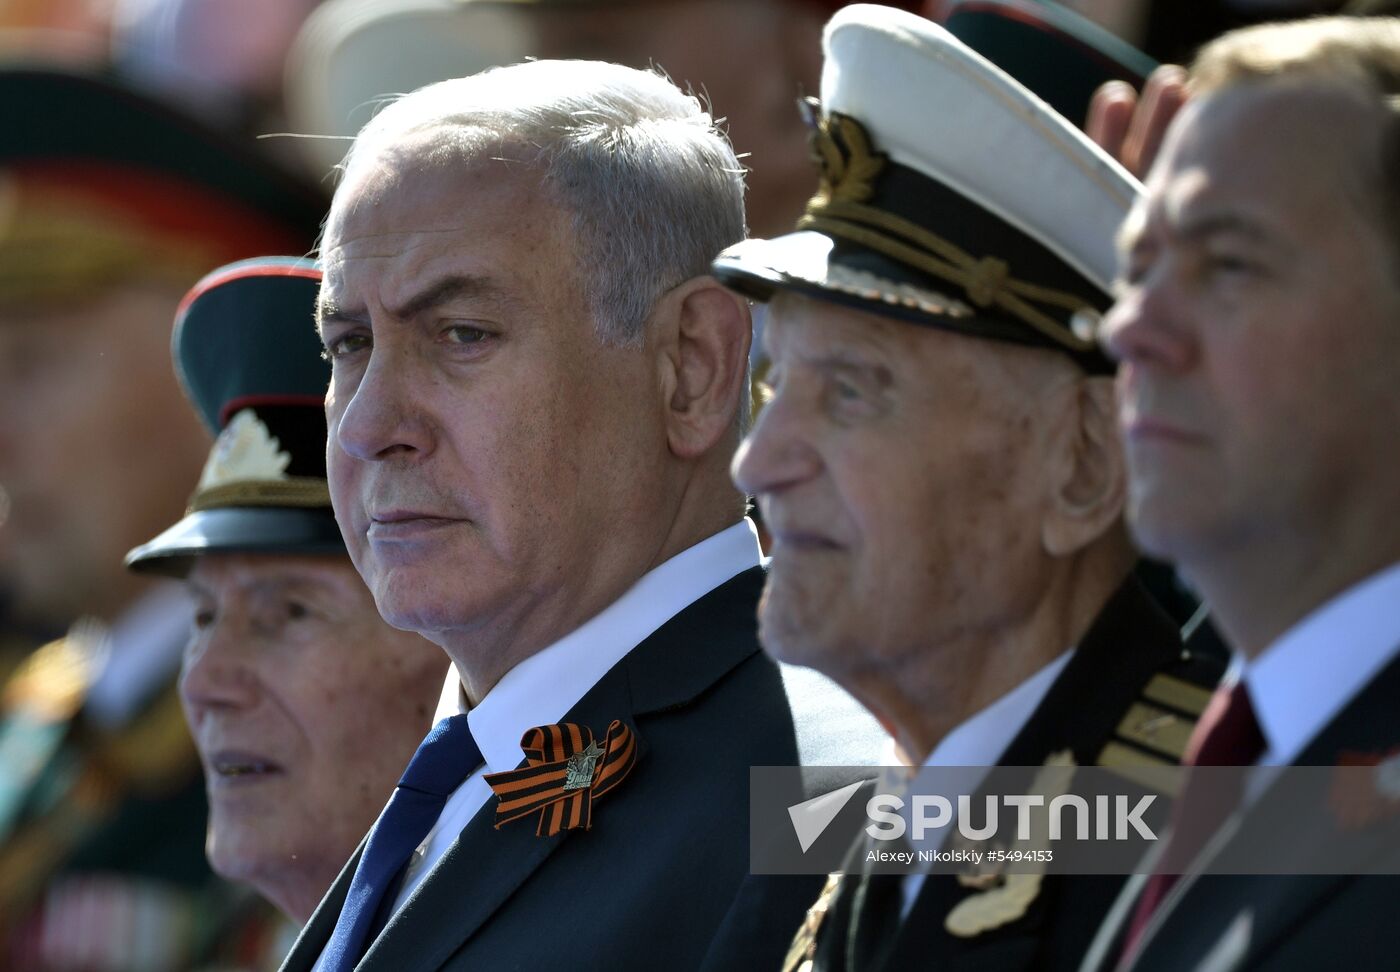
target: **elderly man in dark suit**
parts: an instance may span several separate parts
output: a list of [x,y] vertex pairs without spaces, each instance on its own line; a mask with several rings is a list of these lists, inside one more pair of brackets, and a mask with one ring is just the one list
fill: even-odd
[[658,75],[601,63],[538,61],[426,87],[389,107],[359,134],[333,202],[323,242],[319,328],[330,362],[328,469],[332,500],[351,556],[387,621],[435,640],[454,662],[440,721],[416,754],[379,821],[319,908],[284,966],[288,969],[599,968],[694,967],[748,870],[747,799],[749,765],[795,763],[798,742],[779,670],[758,651],[754,614],[762,579],[757,541],[726,470],[745,420],[749,309],[707,273],[713,255],[743,236],[742,169],[698,103]]
[[[1122,232],[1120,296],[1103,329],[1105,348],[1120,361],[1121,424],[1131,477],[1130,516],[1135,534],[1147,549],[1175,561],[1206,596],[1240,661],[1191,744],[1202,766],[1346,766],[1381,809],[1394,807],[1400,745],[1400,527],[1394,514],[1400,483],[1395,434],[1400,425],[1400,153],[1400,20],[1336,18],[1254,28],[1227,35],[1204,49],[1191,71],[1192,101],[1172,125],[1143,199]],[[1316,786],[1302,804],[1250,782],[1211,832],[1188,794],[1160,876],[1134,884],[1091,955],[1091,967],[1312,969],[1343,961],[1356,968],[1394,967],[1400,945],[1394,917],[1400,878],[1324,873],[1348,821]],[[1365,868],[1393,876],[1400,865],[1400,840],[1380,842]],[[1288,877],[1259,873],[1285,851],[1304,874]],[[1245,853],[1255,841],[1269,844],[1262,855]]]
[[[812,117],[822,182],[795,234],[731,247],[714,265],[721,280],[770,305],[765,341],[772,360],[772,395],[735,462],[736,481],[757,499],[774,536],[773,558],[760,616],[763,645],[781,660],[812,665],[845,686],[887,726],[906,761],[915,766],[1038,766],[1053,759],[1122,770],[1172,765],[1180,753],[1155,726],[1189,726],[1213,672],[1184,655],[1177,632],[1132,576],[1136,557],[1121,520],[1125,474],[1115,435],[1111,367],[1093,347],[1092,323],[1109,302],[1113,230],[1138,194],[1138,183],[1064,119],[997,68],[935,25],[884,7],[856,6],[839,13],[827,27],[820,115]],[[891,970],[943,963],[950,968],[1055,968],[1077,961],[1117,887],[1113,878],[1046,879],[1029,895],[1010,894],[1003,880],[964,882],[950,876],[870,875],[856,862],[816,903],[789,957],[788,968]]]
[[[299,926],[305,923],[374,818],[427,728],[447,663],[434,644],[385,624],[348,558],[331,509],[325,474],[324,390],[330,376],[311,323],[321,276],[310,259],[268,256],[227,265],[202,278],[180,303],[172,344],[176,371],[195,410],[216,439],[183,518],[126,556],[132,571],[183,579],[196,607],[178,684],[181,702],[202,761],[210,810],[205,851],[218,874],[252,887]],[[272,936],[262,967],[285,954],[288,938]]]

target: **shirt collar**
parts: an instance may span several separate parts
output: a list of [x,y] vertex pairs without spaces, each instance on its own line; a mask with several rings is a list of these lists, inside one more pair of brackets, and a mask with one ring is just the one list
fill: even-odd
[[991,766],[995,764],[1043,700],[1073,654],[1073,649],[1069,649],[1043,667],[1030,677],[949,732],[934,749],[922,765],[929,766]]
[[1259,656],[1243,665],[1243,678],[1269,749],[1261,761],[1265,765],[1289,765],[1344,707],[1400,650],[1400,562],[1358,583],[1311,612],[1281,636]]
[[474,709],[468,705],[456,667],[449,670],[435,720],[462,713],[468,715],[473,736],[483,755],[489,772],[514,769],[521,761],[520,738],[531,727],[556,723],[624,656],[684,608],[745,570],[759,565],[761,556],[756,531],[747,518],[685,550],[642,576],[626,593],[590,620],[544,649],[520,662],[500,679]]

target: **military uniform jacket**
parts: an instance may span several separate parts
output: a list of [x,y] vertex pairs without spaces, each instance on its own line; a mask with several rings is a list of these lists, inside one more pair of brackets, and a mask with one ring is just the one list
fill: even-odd
[[[1125,880],[1117,876],[1045,876],[1036,895],[1018,919],[968,937],[952,934],[945,924],[950,911],[976,894],[997,894],[998,887],[976,892],[949,875],[927,877],[906,919],[898,922],[900,876],[859,875],[857,866],[828,889],[824,916],[805,927],[816,929],[807,947],[812,969],[827,972],[922,969],[958,970],[1075,969]],[[1180,748],[1156,741],[1139,727],[1165,715],[1181,724],[1172,737],[1185,738],[1222,672],[1219,661],[1185,654],[1175,625],[1132,577],[1109,600],[1042,701],[1000,759],[1004,766],[1038,766],[1054,753],[1070,750],[1077,764],[1119,767],[1177,762]],[[802,955],[793,953],[788,967],[801,968]],[[852,858],[864,857],[858,847]]]
[[[748,870],[748,781],[750,765],[795,763],[795,733],[778,668],[758,650],[755,610],[765,574],[754,567],[696,601],[633,649],[580,700],[563,720],[591,727],[600,737],[614,718],[634,728],[641,754],[629,776],[593,806],[591,830],[566,831],[554,837],[537,837],[533,817],[494,827],[495,799],[488,800],[428,877],[384,928],[358,965],[364,972],[415,972],[422,969],[536,970],[559,966],[573,970],[695,969]],[[287,972],[308,972],[331,935],[359,857],[358,850],[316,911],[282,967]]]
[[[1306,970],[1341,967],[1358,972],[1400,968],[1400,876],[1400,840],[1390,843],[1375,868],[1385,876],[1329,875],[1184,875],[1172,889],[1147,928],[1131,968],[1135,972],[1166,972],[1179,969],[1233,970],[1239,969]],[[1377,765],[1400,758],[1400,657],[1395,658],[1353,699],[1301,753],[1294,766]],[[1253,839],[1276,841],[1283,832],[1293,848],[1318,845],[1321,835],[1335,833],[1336,818],[1325,794],[1310,788],[1307,805],[1266,790],[1225,824],[1191,870],[1245,848]],[[1084,965],[1085,969],[1113,969],[1145,878],[1134,880],[1125,890]],[[1397,806],[1392,797],[1383,804],[1391,814],[1380,822],[1395,834]]]

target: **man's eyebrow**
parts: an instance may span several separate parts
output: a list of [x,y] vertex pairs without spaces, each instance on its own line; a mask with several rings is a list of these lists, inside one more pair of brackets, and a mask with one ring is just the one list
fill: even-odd
[[312,596],[325,592],[329,586],[325,582],[313,577],[306,577],[294,574],[277,574],[271,577],[261,578],[249,585],[248,591],[256,596],[273,599],[285,597]]
[[[432,308],[458,299],[485,298],[507,302],[506,290],[489,278],[473,275],[453,274],[434,281],[391,312],[398,319],[412,318]],[[317,325],[320,330],[328,324],[351,324],[370,325],[369,312],[360,309],[350,310],[341,306],[332,298],[321,298],[317,305]]]
[[[1266,224],[1244,213],[1231,210],[1211,210],[1198,214],[1189,214],[1177,221],[1176,227],[1167,231],[1183,244],[1200,245],[1217,236],[1236,236],[1256,245],[1271,246],[1278,242],[1276,234],[1272,233]],[[1151,217],[1145,211],[1135,210],[1128,215],[1116,234],[1115,243],[1120,259],[1129,256],[1145,237]]]
[[489,298],[499,300],[504,297],[504,290],[489,278],[472,275],[453,274],[439,279],[430,284],[399,307],[392,311],[397,318],[404,319],[411,318],[437,306],[463,298]]
[[1273,237],[1265,225],[1243,213],[1226,210],[1208,212],[1198,215],[1189,215],[1181,220],[1176,234],[1182,239],[1191,242],[1200,242],[1218,235],[1235,235],[1256,243],[1269,243]]
[[317,300],[315,315],[315,324],[319,333],[329,324],[358,324],[369,325],[369,313],[362,311],[348,311],[332,299],[323,297]]

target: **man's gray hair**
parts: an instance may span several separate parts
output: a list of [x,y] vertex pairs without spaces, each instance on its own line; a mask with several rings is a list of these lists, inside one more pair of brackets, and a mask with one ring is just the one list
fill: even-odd
[[658,296],[687,279],[709,272],[709,263],[722,249],[744,237],[743,172],[730,145],[699,101],[657,73],[592,61],[537,61],[492,69],[473,76],[434,83],[392,102],[362,129],[344,163],[345,174],[395,154],[395,144],[412,133],[442,131],[426,148],[419,141],[414,157],[431,156],[430,161],[453,164],[491,158],[537,165],[559,204],[572,214],[581,278],[601,339],[618,344],[640,344],[646,321]]

